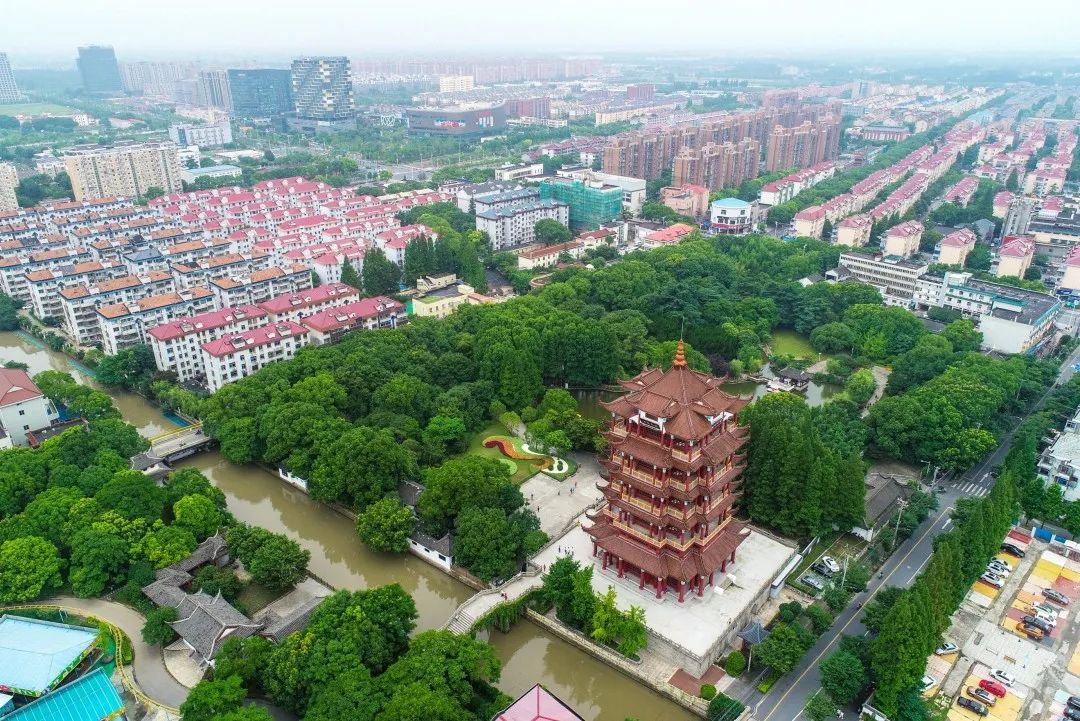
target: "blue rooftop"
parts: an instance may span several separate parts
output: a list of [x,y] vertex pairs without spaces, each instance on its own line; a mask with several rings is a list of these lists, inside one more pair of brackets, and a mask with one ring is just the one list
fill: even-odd
[[4,721],[100,721],[117,718],[126,708],[103,669],[99,668],[79,679],[58,688],[53,692],[26,705],[6,716]]
[[711,207],[727,208],[742,209],[750,207],[750,203],[736,198],[721,198],[711,202]]
[[98,630],[94,629],[3,614],[0,618],[0,690],[10,689],[22,695],[35,696],[41,695],[60,682],[67,673],[76,666],[92,646],[98,635]]

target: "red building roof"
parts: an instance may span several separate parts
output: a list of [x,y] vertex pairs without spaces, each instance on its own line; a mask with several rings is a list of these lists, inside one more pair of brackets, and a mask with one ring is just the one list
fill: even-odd
[[562,701],[538,684],[527,691],[508,707],[494,717],[493,721],[585,721],[580,716]]
[[308,329],[298,324],[290,322],[279,322],[253,329],[244,332],[226,335],[218,339],[202,344],[202,348],[207,352],[216,357],[222,357],[247,350],[274,342],[286,337],[302,337],[308,334]]
[[0,368],[0,406],[5,406],[39,397],[43,395],[31,379],[27,372],[20,369],[10,369]]
[[324,333],[355,325],[357,321],[362,321],[388,313],[401,313],[405,311],[405,306],[401,303],[385,296],[376,296],[356,301],[337,307],[324,310],[303,319],[302,323],[310,329]]
[[205,313],[159,325],[148,331],[151,336],[160,341],[166,341],[203,331],[212,330],[225,326],[240,320],[265,317],[267,313],[257,306],[251,305],[242,305]]

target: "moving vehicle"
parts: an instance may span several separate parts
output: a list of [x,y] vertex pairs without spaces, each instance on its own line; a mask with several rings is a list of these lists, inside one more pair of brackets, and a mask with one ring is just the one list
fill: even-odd
[[940,647],[935,650],[935,655],[945,655],[950,654],[955,652],[959,649],[956,644],[949,642],[944,642]]
[[1000,551],[1018,558],[1023,558],[1025,555],[1024,551],[1014,544],[1008,543],[1003,543],[1000,547]]
[[982,679],[979,683],[979,688],[983,689],[998,697],[1004,697],[1007,692],[1006,687],[1001,683],[997,681],[989,679]]
[[957,704],[974,712],[980,716],[986,716],[989,712],[987,707],[978,701],[965,697],[959,697],[957,700]]
[[980,580],[996,588],[1001,588],[1003,584],[1003,580],[998,576],[987,572],[980,577]]
[[800,582],[818,591],[824,590],[825,585],[818,579],[812,575],[806,574],[800,578]]
[[1044,639],[1046,634],[1040,627],[1027,623],[1021,621],[1016,623],[1015,628],[1032,640],[1040,641]]
[[988,706],[993,706],[998,698],[984,689],[970,686],[965,689],[967,694],[980,702]]
[[989,675],[994,679],[1005,685],[1007,688],[1013,686],[1016,682],[1015,676],[1001,669],[991,669]]
[[1042,590],[1042,595],[1049,600],[1060,605],[1065,606],[1069,605],[1070,601],[1066,596],[1055,590],[1047,588]]

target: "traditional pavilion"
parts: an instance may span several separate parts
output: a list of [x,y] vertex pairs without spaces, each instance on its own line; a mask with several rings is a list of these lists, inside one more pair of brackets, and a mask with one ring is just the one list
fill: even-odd
[[654,587],[658,599],[672,589],[682,603],[688,590],[702,597],[706,586],[714,584],[716,571],[725,572],[750,529],[732,517],[733,506],[739,494],[739,478],[745,466],[741,449],[748,439],[748,428],[737,426],[737,413],[749,402],[718,390],[723,380],[688,368],[681,340],[671,370],[650,369],[621,384],[630,392],[604,405],[612,414],[611,426],[604,434],[609,442],[608,479],[598,484],[608,503],[590,514],[593,524],[585,530],[592,538],[594,556],[602,555],[603,570],[613,563],[619,577],[637,574],[640,588]]

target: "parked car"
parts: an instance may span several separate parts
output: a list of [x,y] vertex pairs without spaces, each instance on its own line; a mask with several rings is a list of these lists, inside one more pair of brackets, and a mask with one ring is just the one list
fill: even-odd
[[1080,721],[1080,710],[1072,707],[1067,706],[1063,711],[1064,716],[1072,721]]
[[813,564],[810,568],[814,571],[818,573],[827,578],[830,578],[834,575],[834,571],[819,561],[819,562]]
[[1006,695],[1007,691],[1006,687],[1000,682],[990,679],[981,679],[979,683],[979,688],[983,689],[998,697],[1003,697]]
[[991,669],[989,673],[990,676],[1008,687],[1013,686],[1016,682],[1015,676],[1005,671],[998,669]]
[[1015,628],[1032,640],[1040,641],[1044,639],[1046,634],[1041,628],[1032,624],[1021,622],[1017,622]]
[[820,580],[812,575],[806,574],[800,578],[800,582],[816,590],[820,591],[824,590],[825,584]]
[[929,675],[924,675],[920,681],[920,690],[925,691],[925,690],[935,686],[939,683],[938,679],[934,677]]
[[978,701],[965,697],[959,697],[957,700],[957,704],[974,712],[980,716],[985,716],[989,713],[987,706],[986,706]]
[[834,573],[841,571],[841,566],[835,559],[830,556],[822,556],[818,562],[830,569]]
[[1060,605],[1065,606],[1069,605],[1070,599],[1054,589],[1047,588],[1042,590],[1042,595],[1049,600]]
[[987,570],[996,574],[1004,576],[1008,576],[1011,572],[1011,570],[999,565],[992,563],[987,565]]
[[995,557],[990,560],[989,564],[999,566],[1010,572],[1015,569],[1014,567],[1002,559]]
[[1043,602],[1033,604],[1032,611],[1038,615],[1044,614],[1049,618],[1053,619],[1055,624],[1060,610],[1050,604]]
[[969,686],[966,689],[966,693],[975,699],[988,706],[994,706],[998,697],[981,688]]
[[1002,588],[1003,582],[1001,578],[988,573],[981,575],[980,580],[996,588]]
[[1045,619],[1029,615],[1024,615],[1021,620],[1022,623],[1034,626],[1042,630],[1045,634],[1049,634],[1054,627],[1054,623],[1048,623]]
[[1066,703],[1068,707],[1076,709],[1080,709],[1080,697],[1074,696],[1070,696]]
[[1009,543],[1003,543],[1000,547],[1000,551],[1018,558],[1022,558],[1025,556],[1025,552],[1016,545]]
[[955,652],[959,649],[956,644],[949,642],[944,642],[940,647],[935,650],[935,655],[945,655],[950,654]]

